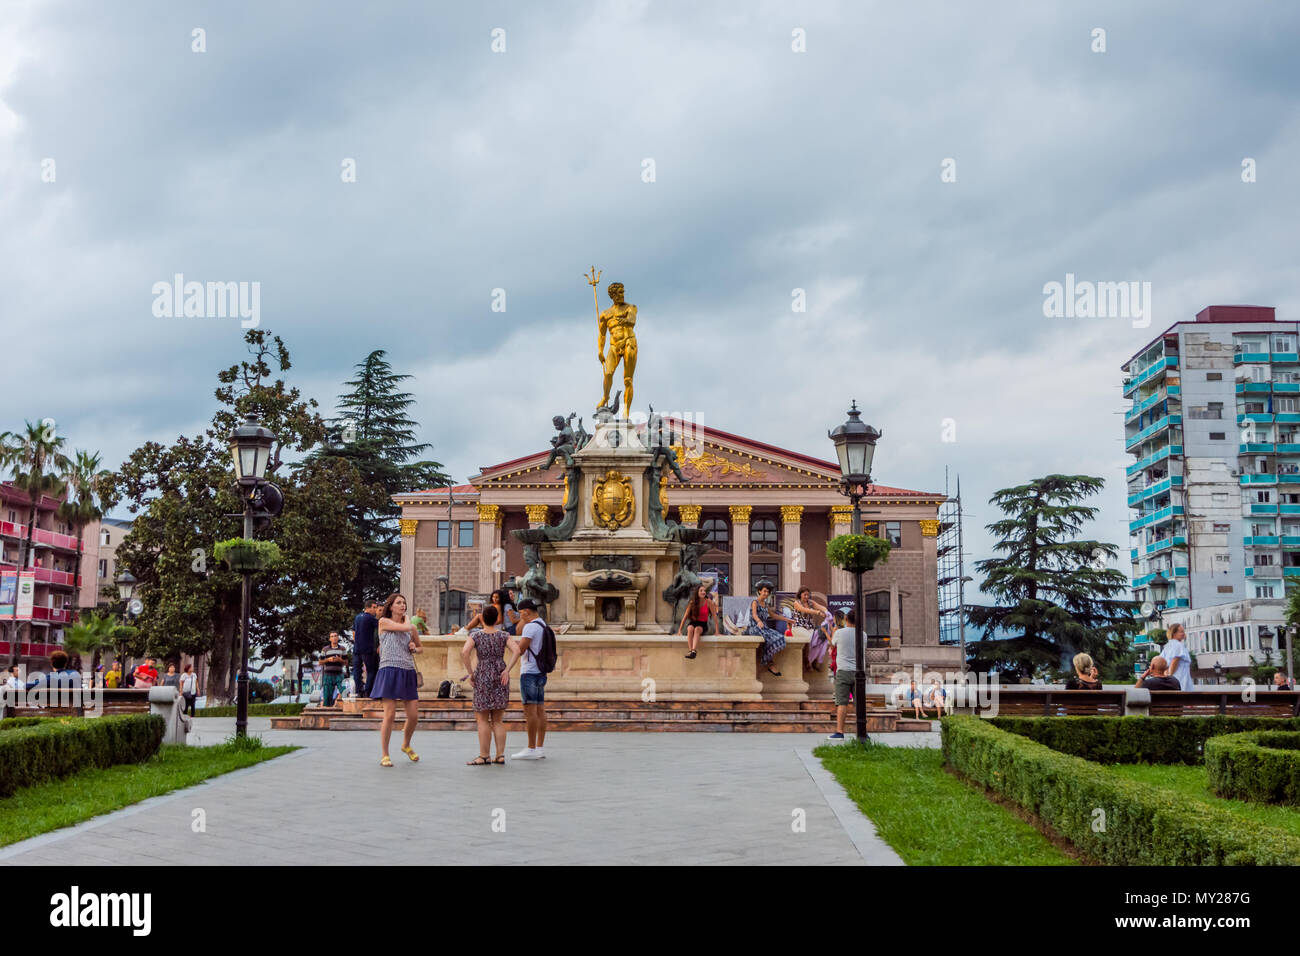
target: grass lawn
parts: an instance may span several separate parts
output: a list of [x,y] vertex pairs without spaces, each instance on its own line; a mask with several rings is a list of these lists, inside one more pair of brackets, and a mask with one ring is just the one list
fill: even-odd
[[203,780],[279,756],[298,748],[287,746],[262,746],[259,738],[246,738],[249,742],[241,745],[230,743],[207,747],[166,745],[150,761],[90,770],[58,780],[22,789],[7,798],[0,799],[0,847],[59,828],[68,826],[149,798],[190,786]]
[[942,751],[936,748],[908,748],[873,745],[865,747],[850,745],[823,745],[814,751],[874,825],[881,838],[909,865],[1073,865],[1078,862],[1053,845],[1040,831],[946,771]]
[[1107,765],[1108,770],[1123,777],[1174,791],[1185,798],[1199,801],[1249,819],[1285,830],[1300,837],[1300,809],[1278,805],[1266,805],[1216,797],[1208,788],[1206,767],[1202,765],[1114,765]]

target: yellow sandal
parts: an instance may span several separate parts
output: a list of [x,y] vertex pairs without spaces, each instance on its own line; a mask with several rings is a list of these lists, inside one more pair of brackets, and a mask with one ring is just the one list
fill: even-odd
[[405,753],[412,762],[419,762],[419,755],[409,747],[404,746],[400,749]]
[[381,767],[392,767],[393,764],[389,756],[385,755],[381,758],[380,763]]

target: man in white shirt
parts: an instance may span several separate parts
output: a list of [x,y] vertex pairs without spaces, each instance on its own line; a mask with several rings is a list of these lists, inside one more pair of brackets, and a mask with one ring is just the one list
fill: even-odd
[[1191,673],[1191,658],[1186,646],[1183,625],[1175,623],[1171,625],[1168,631],[1168,641],[1160,656],[1168,662],[1168,674],[1179,682],[1181,690],[1188,691],[1193,689]]
[[543,759],[546,724],[544,693],[547,676],[537,664],[536,656],[542,645],[546,628],[538,612],[538,605],[530,598],[523,598],[518,605],[520,636],[520,689],[525,719],[528,744],[525,749],[512,755],[512,759],[525,760]]
[[836,732],[828,737],[832,740],[841,741],[845,739],[844,728],[847,710],[854,687],[857,667],[856,646],[856,619],[854,610],[850,610],[846,616],[846,626],[838,629],[832,634],[832,642],[835,648],[836,662],[836,671],[833,684],[834,702],[836,706]]

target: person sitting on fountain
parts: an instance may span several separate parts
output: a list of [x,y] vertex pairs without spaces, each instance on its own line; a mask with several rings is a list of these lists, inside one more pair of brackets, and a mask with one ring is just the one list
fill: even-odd
[[757,596],[751,601],[750,612],[750,622],[745,631],[746,635],[763,637],[765,644],[760,650],[760,662],[772,676],[781,677],[781,672],[774,670],[771,664],[786,644],[783,632],[770,626],[771,620],[776,619],[793,625],[794,621],[766,606],[774,591],[773,583],[762,579],[757,586]]
[[688,652],[684,657],[689,660],[697,658],[697,650],[701,637],[707,629],[711,613],[716,619],[720,619],[720,612],[711,599],[711,593],[707,584],[700,584],[693,593],[679,626],[678,635],[685,627],[688,644]]

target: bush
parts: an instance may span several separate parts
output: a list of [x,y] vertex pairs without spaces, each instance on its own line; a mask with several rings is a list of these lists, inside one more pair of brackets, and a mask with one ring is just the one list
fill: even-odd
[[1300,863],[1300,839],[1288,832],[1239,817],[1227,811],[1183,799],[1170,791],[1118,777],[1098,764],[1051,749],[1025,737],[1000,729],[982,718],[962,716],[942,719],[943,752],[948,763],[960,774],[1018,805],[1093,859],[1112,865],[1292,865]]
[[1218,796],[1264,803],[1300,804],[1300,733],[1281,731],[1259,731],[1221,736],[1207,741],[1205,752],[1206,769],[1210,787]]
[[16,717],[0,719],[0,730],[12,729],[22,727],[34,726],[54,718],[30,716],[28,717]]
[[[300,714],[306,707],[307,703],[256,704],[250,702],[248,709],[249,716],[292,716]],[[202,708],[196,709],[196,717],[236,717],[236,707],[232,705]]]
[[852,573],[871,571],[878,562],[887,561],[891,548],[887,540],[864,534],[848,534],[835,537],[827,543],[826,550],[828,561],[834,567],[841,568]]
[[1054,750],[1101,763],[1197,764],[1202,760],[1205,741],[1211,737],[1257,730],[1300,731],[1300,719],[1285,718],[1217,716],[1199,717],[1131,717],[1080,716],[1076,717],[995,717],[987,721],[1001,729],[1029,738]]
[[0,797],[10,796],[18,789],[73,774],[91,768],[104,768],[118,764],[143,762],[153,756],[161,745],[165,724],[162,717],[150,714],[131,714],[94,718],[42,719],[39,724],[15,728],[0,735]]

